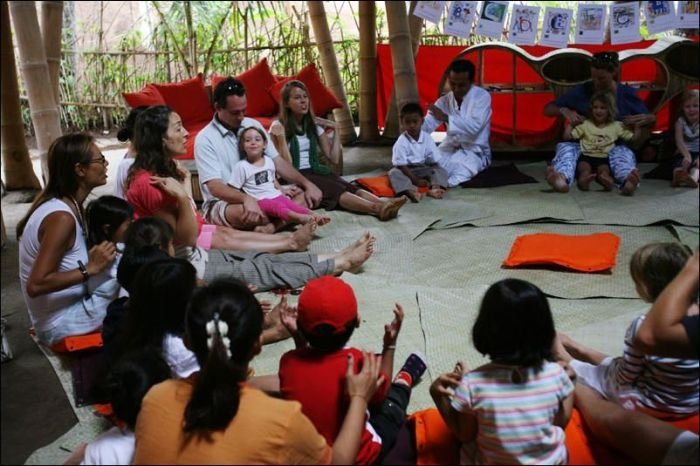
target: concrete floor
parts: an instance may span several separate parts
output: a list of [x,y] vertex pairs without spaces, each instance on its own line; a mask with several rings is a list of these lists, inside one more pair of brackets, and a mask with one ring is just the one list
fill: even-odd
[[[32,452],[54,441],[77,423],[77,419],[55,373],[46,359],[29,336],[28,331],[30,324],[19,286],[18,271],[18,247],[14,232],[16,224],[28,209],[30,203],[21,201],[21,193],[11,193],[2,199],[2,212],[8,235],[7,243],[1,252],[2,288],[2,317],[7,319],[6,336],[14,356],[12,360],[2,364],[2,398],[0,408],[2,423],[2,448],[0,464],[23,464]],[[391,165],[391,146],[369,147],[350,147],[344,150],[345,174],[363,173],[376,169],[388,169]],[[98,195],[112,192],[114,177],[118,163],[124,152],[124,146],[110,138],[100,138],[98,144],[110,162],[108,175],[110,182],[92,193]],[[513,154],[497,155],[497,159],[505,161],[510,160]],[[528,159],[542,158],[542,154],[529,154]],[[34,168],[38,173],[38,161]]]

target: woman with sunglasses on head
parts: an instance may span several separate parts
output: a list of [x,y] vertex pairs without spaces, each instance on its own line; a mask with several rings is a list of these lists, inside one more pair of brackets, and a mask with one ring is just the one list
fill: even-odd
[[85,334],[100,328],[109,302],[116,297],[119,287],[115,280],[112,291],[99,286],[109,277],[100,273],[111,265],[117,254],[115,243],[104,241],[88,249],[83,203],[94,188],[106,184],[108,163],[90,135],[77,133],[61,136],[50,146],[48,154],[48,182],[17,227],[19,242],[20,284],[37,337],[42,344],[53,345],[68,336]]
[[[640,143],[648,138],[648,131],[656,120],[655,115],[648,110],[633,88],[619,82],[620,65],[617,51],[595,53],[591,61],[591,80],[575,86],[566,93],[544,107],[544,115],[551,117],[562,115],[567,123],[574,127],[582,123],[588,115],[590,99],[595,92],[608,91],[613,93],[617,106],[617,119],[629,127],[640,126],[644,128]],[[555,156],[547,170],[546,180],[556,192],[568,192],[570,186],[575,180],[575,171],[581,150],[577,143],[563,142],[557,144]],[[618,144],[609,153],[610,168],[616,183],[622,194],[629,195],[633,194],[639,182],[639,174],[636,168],[635,154],[627,145]]]

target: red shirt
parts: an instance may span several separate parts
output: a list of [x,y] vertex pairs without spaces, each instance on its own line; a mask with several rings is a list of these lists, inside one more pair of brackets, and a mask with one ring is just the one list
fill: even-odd
[[[282,356],[279,369],[280,387],[283,398],[300,402],[302,406],[302,411],[312,422],[320,434],[324,436],[328,444],[332,446],[339,432],[349,405],[349,399],[346,394],[345,385],[345,376],[347,368],[347,354],[353,354],[356,372],[362,368],[363,354],[359,349],[347,348],[328,353],[307,347],[290,351]],[[381,440],[366,421],[366,428],[362,435],[360,446],[356,460],[356,464],[370,464],[376,462],[381,451]],[[389,387],[389,378],[384,374],[384,384],[377,390],[371,402],[374,406],[380,404],[387,395]]]
[[[150,179],[153,175],[145,170],[138,170],[134,175],[132,180],[126,192],[126,200],[133,206],[135,214],[135,218],[147,217],[154,216],[157,212],[177,207],[177,199],[169,195],[160,189],[154,186],[150,183]],[[199,213],[193,203],[193,207],[198,225],[198,233],[201,233],[202,225],[204,224],[204,220]]]

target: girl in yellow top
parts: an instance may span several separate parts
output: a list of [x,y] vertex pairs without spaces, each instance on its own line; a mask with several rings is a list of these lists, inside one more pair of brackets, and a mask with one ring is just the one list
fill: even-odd
[[578,188],[588,192],[591,182],[595,180],[602,185],[605,191],[610,191],[615,185],[608,162],[608,155],[618,139],[628,141],[639,138],[642,132],[639,125],[634,125],[634,132],[630,131],[622,122],[615,120],[617,111],[614,95],[607,91],[595,92],[591,99],[589,117],[582,123],[574,127],[568,126],[564,133],[564,139],[574,139],[580,141],[581,153],[576,170]]

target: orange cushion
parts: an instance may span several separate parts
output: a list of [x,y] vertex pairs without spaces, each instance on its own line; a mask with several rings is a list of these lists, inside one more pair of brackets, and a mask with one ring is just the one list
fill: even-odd
[[156,87],[152,84],[146,84],[139,92],[131,93],[121,93],[128,106],[134,108],[142,106],[165,105],[165,100]]
[[[277,113],[277,102],[272,98],[267,90],[276,83],[276,78],[272,73],[266,58],[264,58],[251,68],[236,77],[243,83],[246,91],[248,108],[247,106],[246,114],[251,117],[264,116],[271,116]],[[227,77],[215,75],[211,77],[212,94],[220,82]]]
[[83,335],[73,336],[67,337],[52,346],[51,349],[56,352],[72,352],[92,348],[103,347],[102,332],[97,332]]
[[163,97],[165,104],[175,111],[182,119],[184,127],[188,127],[193,123],[212,120],[213,114],[213,109],[204,85],[202,73],[193,78],[175,83],[157,84],[153,84]]
[[[354,181],[364,189],[379,197],[393,197],[396,195],[390,183],[388,175],[381,175],[379,176],[358,178]],[[428,187],[419,187],[418,192],[424,193],[428,191]]]
[[308,89],[313,111],[317,115],[322,116],[330,113],[333,109],[342,107],[342,103],[324,83],[315,65],[313,63],[304,67],[294,76],[282,80],[275,83],[269,88],[269,93],[278,105],[282,99],[280,93],[282,88],[288,81],[293,79],[298,80],[304,83]]
[[611,233],[598,233],[587,235],[565,235],[549,233],[537,233],[517,237],[512,247],[509,255],[503,263],[504,267],[514,267],[532,265],[557,265],[583,272],[599,272],[611,269],[616,263],[616,257],[620,242],[620,238],[616,235]]
[[415,433],[417,465],[444,464],[459,464],[459,455],[460,445],[457,439],[452,433],[449,428],[445,423],[437,409],[431,408],[415,412],[407,420],[413,424]]

